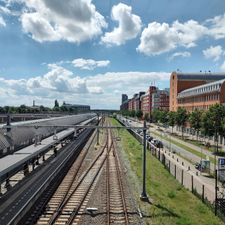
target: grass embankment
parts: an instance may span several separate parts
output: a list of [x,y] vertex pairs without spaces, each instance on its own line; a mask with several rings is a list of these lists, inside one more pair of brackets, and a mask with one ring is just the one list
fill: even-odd
[[[145,217],[146,221],[153,225],[220,225],[224,224],[219,218],[215,217],[212,211],[190,192],[183,188],[165,168],[162,164],[147,151],[147,192],[151,199],[153,199],[153,204],[151,205],[147,203],[141,203],[141,208],[145,210]],[[142,145],[127,131],[121,130],[118,132],[121,137],[120,143],[129,160],[134,173],[136,174],[140,184],[142,180]],[[119,125],[119,123],[114,119],[112,119],[113,125]]]

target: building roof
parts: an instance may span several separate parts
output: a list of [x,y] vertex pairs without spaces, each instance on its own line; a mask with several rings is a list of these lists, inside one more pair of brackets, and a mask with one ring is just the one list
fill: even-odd
[[218,74],[212,73],[188,73],[182,74],[184,73],[178,73],[177,75],[178,79],[187,80],[206,80],[211,81],[225,79],[225,74],[220,74],[216,73]]
[[214,81],[224,79],[225,79],[225,74],[223,73],[212,73],[210,72],[206,73],[202,72],[196,73],[182,73],[178,72],[177,74],[176,72],[178,80],[197,80]]
[[199,95],[213,92],[217,92],[221,90],[220,89],[222,85],[225,81],[225,79],[221,79],[223,80],[220,80],[206,84],[191,88],[185,90],[180,92],[177,97],[178,98],[182,98],[186,97]]

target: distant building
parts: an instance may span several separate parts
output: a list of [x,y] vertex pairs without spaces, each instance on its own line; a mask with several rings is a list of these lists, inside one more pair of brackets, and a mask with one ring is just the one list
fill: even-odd
[[127,94],[122,94],[121,106],[126,100],[127,102],[128,98]]
[[35,104],[35,100],[33,100],[33,105],[29,107],[32,111],[33,110],[39,111],[41,106]]
[[147,92],[145,93],[147,94],[142,95],[141,98],[141,109],[143,113],[144,114],[148,114],[152,112],[152,97],[153,93],[155,93],[157,89],[155,86],[150,86]]
[[138,92],[140,93],[135,93],[131,99],[128,99],[127,96],[128,95],[122,94],[122,101],[123,101],[121,105],[120,106],[120,110],[127,110],[132,111],[132,110],[136,111],[141,110],[141,96],[146,93],[144,92]]
[[140,92],[137,94],[135,94],[133,98],[134,98],[134,105],[133,109],[134,111],[138,111],[141,110],[141,96],[142,96],[146,93],[144,92]]
[[90,111],[90,106],[88,105],[70,104],[63,102],[63,105],[62,106],[67,108],[69,112],[71,110],[77,112],[77,113],[81,113]]
[[165,110],[163,111],[168,111],[169,109],[169,89],[161,90],[157,89],[152,95],[152,110],[156,109]]
[[[225,79],[225,74],[211,73],[212,72],[204,73],[182,73],[172,72],[171,76],[170,77],[170,111],[176,111],[179,106],[183,105],[183,102],[182,104],[178,104],[178,94],[181,103],[181,96],[185,96],[183,94],[179,96],[179,93],[192,88],[197,87],[201,85],[208,84],[212,82],[220,80]],[[191,101],[190,104],[194,104]],[[208,101],[207,99],[205,102]],[[187,100],[182,100],[185,101]]]
[[120,110],[128,110],[129,100],[128,98],[127,100],[123,102],[124,103],[120,105]]

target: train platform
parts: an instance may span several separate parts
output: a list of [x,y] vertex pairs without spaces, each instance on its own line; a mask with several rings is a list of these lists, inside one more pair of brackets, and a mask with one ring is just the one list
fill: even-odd
[[[8,179],[20,171],[26,169],[29,164],[34,164],[36,159],[40,158],[40,157],[45,155],[48,151],[59,143],[60,143],[69,136],[74,134],[75,130],[74,128],[69,128],[67,129],[62,131],[48,137],[44,139],[42,139],[40,143],[30,145],[18,151],[17,151],[10,155],[8,155],[2,158],[0,158],[0,184],[7,180],[8,183]],[[94,118],[93,118],[86,120],[79,124],[81,125],[85,125],[91,122]]]

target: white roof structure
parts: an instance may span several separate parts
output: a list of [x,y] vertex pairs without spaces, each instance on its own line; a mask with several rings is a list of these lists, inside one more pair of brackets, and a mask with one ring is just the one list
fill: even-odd
[[215,92],[219,92],[222,85],[225,81],[225,79],[221,80],[209,83],[192,88],[190,88],[180,92],[177,97],[178,98],[190,97],[193,96],[205,94]]

